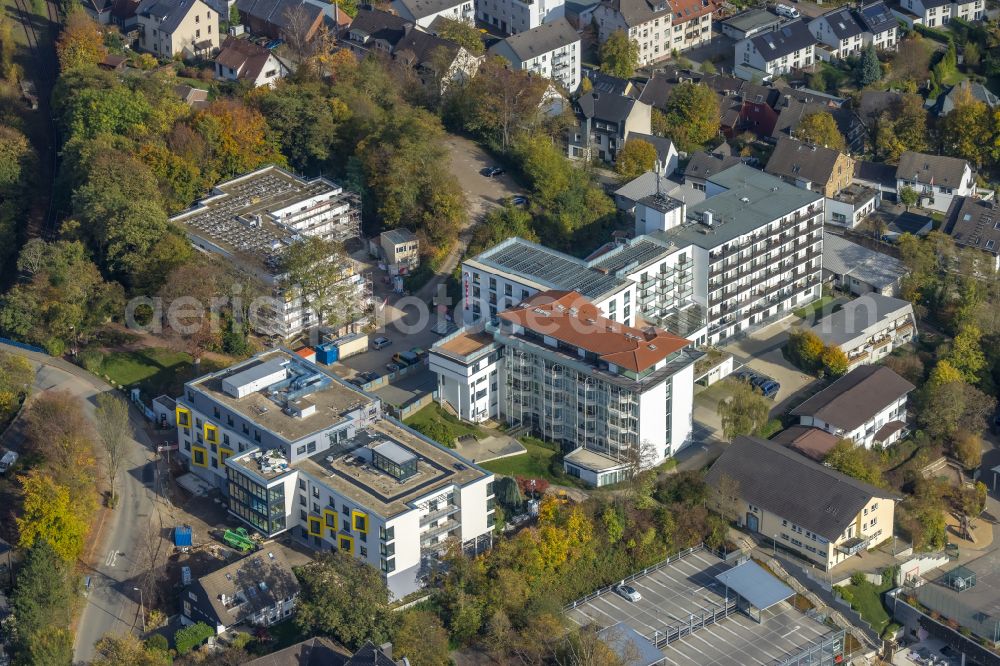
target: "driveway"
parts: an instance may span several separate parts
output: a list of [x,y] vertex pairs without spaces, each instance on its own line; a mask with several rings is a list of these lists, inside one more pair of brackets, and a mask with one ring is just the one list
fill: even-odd
[[[151,549],[147,547],[150,538],[156,539],[156,548],[164,541],[158,496],[160,486],[158,468],[151,441],[144,428],[143,418],[131,410],[132,422],[135,435],[122,467],[118,490],[120,497],[118,507],[113,511],[106,512],[89,538],[82,565],[83,573],[92,577],[92,587],[77,623],[74,647],[74,662],[89,662],[94,656],[93,644],[106,633],[122,634],[133,631],[138,621],[138,594],[133,589],[139,576],[146,570],[145,554]],[[4,350],[27,358],[37,370],[33,390],[37,392],[57,388],[71,393],[85,401],[87,417],[93,418],[95,396],[112,388],[83,370],[64,361],[6,345],[0,345]]]
[[725,345],[722,350],[734,356],[735,364],[742,364],[747,368],[776,380],[781,386],[775,400],[776,407],[772,411],[772,415],[778,415],[789,406],[790,398],[817,380],[813,377],[802,372],[783,357],[781,350],[787,342],[789,329],[803,321],[797,317],[791,316],[766,327],[753,332],[748,336]]

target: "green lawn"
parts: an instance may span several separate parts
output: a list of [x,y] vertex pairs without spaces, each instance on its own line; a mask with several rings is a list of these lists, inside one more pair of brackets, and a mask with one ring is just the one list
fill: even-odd
[[521,441],[527,450],[524,454],[483,463],[480,465],[495,474],[535,478],[544,478],[554,483],[562,483],[551,474],[549,466],[550,462],[557,454],[556,450],[533,442],[528,437]]
[[821,298],[807,305],[793,311],[793,314],[800,318],[805,319],[809,318],[821,310],[829,303],[834,300],[834,296],[822,296]]
[[410,426],[424,435],[447,446],[454,446],[455,440],[461,436],[470,435],[479,438],[484,436],[483,430],[474,425],[463,422],[456,417],[444,411],[438,403],[432,402],[405,420],[406,425]]
[[104,355],[97,374],[127,388],[137,386],[147,395],[153,397],[163,394],[174,396],[179,395],[185,382],[195,377],[216,370],[219,366],[204,360],[197,368],[192,364],[193,358],[189,354],[162,348],[153,348],[137,351],[108,353]]
[[838,588],[844,598],[872,627],[878,634],[882,633],[890,622],[890,616],[882,601],[882,594],[893,587],[891,580],[888,584],[884,583],[877,585],[867,582],[858,585],[852,584]]

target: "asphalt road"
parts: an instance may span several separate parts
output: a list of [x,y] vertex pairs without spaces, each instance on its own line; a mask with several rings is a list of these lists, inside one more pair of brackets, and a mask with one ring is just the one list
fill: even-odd
[[[150,523],[159,528],[159,510],[156,491],[156,455],[143,427],[142,417],[133,410],[132,417],[135,435],[118,482],[120,500],[117,509],[107,513],[105,521],[96,528],[85,548],[84,562],[80,563],[81,575],[92,577],[91,589],[77,623],[74,650],[74,662],[90,662],[94,656],[94,642],[107,633],[120,634],[131,631],[140,622],[138,593],[133,590],[134,582],[143,569]],[[88,417],[93,418],[94,401],[97,394],[112,388],[83,370],[63,361],[10,346],[0,345],[3,350],[28,358],[36,368],[34,392],[55,389],[69,392],[85,400]]]

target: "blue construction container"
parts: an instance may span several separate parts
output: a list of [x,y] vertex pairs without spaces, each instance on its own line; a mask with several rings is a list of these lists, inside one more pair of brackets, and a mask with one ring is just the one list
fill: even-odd
[[317,362],[326,365],[336,362],[339,358],[339,343],[336,341],[322,344],[316,347],[316,358]]
[[192,528],[189,526],[176,526],[174,533],[174,541],[176,547],[188,547],[192,546]]

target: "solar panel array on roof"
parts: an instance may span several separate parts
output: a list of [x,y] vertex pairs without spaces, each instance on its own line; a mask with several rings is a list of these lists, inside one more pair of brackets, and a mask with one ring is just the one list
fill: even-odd
[[584,263],[564,255],[518,239],[513,239],[512,243],[502,244],[478,257],[479,262],[499,269],[527,277],[555,289],[573,290],[589,298],[597,297],[624,285],[624,280],[589,268]]

